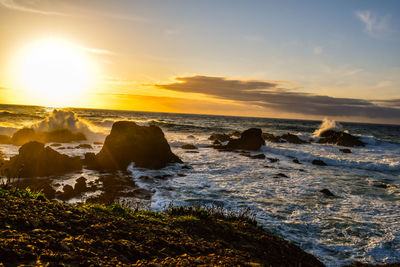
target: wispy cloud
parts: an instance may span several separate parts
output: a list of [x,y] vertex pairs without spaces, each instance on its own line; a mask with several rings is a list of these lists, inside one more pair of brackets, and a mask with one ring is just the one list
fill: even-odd
[[41,10],[41,9],[36,7],[36,5],[37,1],[27,0],[23,1],[9,0],[0,0],[0,6],[2,6],[9,9],[26,12],[39,14],[44,15],[49,15],[66,16],[66,14],[58,12]]
[[385,35],[391,32],[390,25],[390,15],[380,16],[374,14],[370,11],[368,10],[365,10],[361,11],[357,11],[355,15],[360,20],[364,23],[364,31],[369,35],[372,37],[379,37],[383,35]]
[[109,50],[104,49],[100,49],[87,47],[82,47],[82,46],[78,48],[82,49],[84,51],[95,54],[106,55],[115,55],[118,54]]
[[299,114],[325,116],[348,117],[380,118],[396,120],[400,117],[400,110],[397,105],[399,100],[372,101],[363,99],[351,98],[340,98],[313,94],[281,88],[283,84],[278,82],[249,80],[251,81],[229,79],[225,77],[194,76],[188,77],[180,77],[176,78],[176,82],[165,84],[154,84],[159,88],[181,92],[196,93],[200,93],[226,100],[231,100],[271,109],[278,111]]

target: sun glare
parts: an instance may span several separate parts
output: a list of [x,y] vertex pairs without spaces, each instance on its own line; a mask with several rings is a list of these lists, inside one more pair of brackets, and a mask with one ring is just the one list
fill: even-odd
[[34,98],[42,104],[45,103],[52,106],[60,106],[73,105],[81,102],[83,97],[94,85],[94,67],[90,59],[80,47],[70,42],[59,39],[45,39],[30,44],[23,48],[17,60],[16,69],[16,78],[18,83],[27,94],[27,97]]

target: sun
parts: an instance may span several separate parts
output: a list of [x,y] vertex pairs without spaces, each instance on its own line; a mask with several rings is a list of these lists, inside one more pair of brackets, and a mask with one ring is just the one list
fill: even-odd
[[22,49],[18,57],[16,65],[16,78],[19,84],[26,93],[26,97],[32,98],[37,102],[42,105],[60,106],[75,105],[82,102],[82,98],[94,86],[95,80],[95,69],[90,57],[85,54],[85,50],[81,47],[73,43],[66,40],[55,38],[50,38],[37,41],[29,44]]

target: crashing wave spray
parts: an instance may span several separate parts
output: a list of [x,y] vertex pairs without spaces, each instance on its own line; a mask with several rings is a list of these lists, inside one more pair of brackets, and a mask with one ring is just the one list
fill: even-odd
[[328,130],[343,131],[343,126],[338,122],[334,120],[331,120],[327,118],[324,118],[321,124],[318,129],[315,130],[313,134],[314,137],[318,137],[324,132]]

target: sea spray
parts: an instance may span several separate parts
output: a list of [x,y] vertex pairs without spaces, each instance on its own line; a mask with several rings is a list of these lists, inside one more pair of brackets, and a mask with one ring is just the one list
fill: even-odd
[[324,118],[321,124],[318,129],[315,130],[313,134],[314,137],[318,137],[324,132],[329,130],[342,131],[343,131],[343,126],[338,122],[334,120],[331,120],[327,118]]

